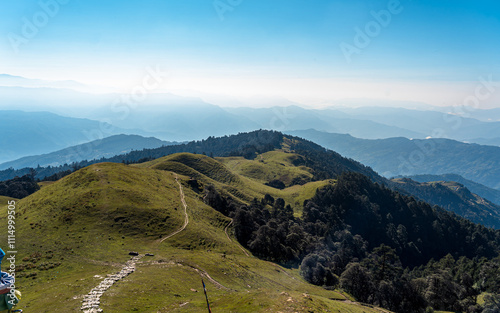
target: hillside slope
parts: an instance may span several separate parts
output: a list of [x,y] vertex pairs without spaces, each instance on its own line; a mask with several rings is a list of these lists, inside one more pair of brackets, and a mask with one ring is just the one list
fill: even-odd
[[[24,295],[20,307],[35,312],[79,312],[85,295],[108,275],[119,272],[129,258],[128,251],[155,254],[137,261],[134,272],[113,285],[101,298],[101,307],[106,312],[170,312],[174,310],[185,312],[199,312],[204,310],[205,301],[201,288],[201,277],[205,280],[213,312],[320,312],[337,311],[358,313],[380,311],[344,301],[348,296],[308,284],[299,277],[297,270],[289,270],[251,256],[239,246],[231,233],[231,220],[204,204],[202,194],[191,188],[188,177],[166,170],[165,166],[182,167],[191,174],[198,173],[202,179],[229,182],[223,175],[209,177],[201,173],[207,164],[215,166],[215,160],[197,155],[182,154],[142,166],[129,166],[122,164],[100,163],[80,170],[46,187],[17,203],[17,243],[19,247],[17,258],[18,279],[17,284]],[[160,239],[181,228],[184,222],[182,199],[186,203],[189,222],[184,230],[161,243]],[[220,162],[218,167],[205,173],[211,176],[224,166]],[[6,222],[6,211],[2,210],[0,221]],[[6,234],[1,237],[2,247],[6,242]]]

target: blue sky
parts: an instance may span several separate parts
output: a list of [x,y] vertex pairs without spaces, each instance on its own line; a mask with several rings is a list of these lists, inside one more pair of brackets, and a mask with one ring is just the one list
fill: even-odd
[[[479,77],[500,78],[500,2],[493,0],[448,1],[386,0],[154,0],[139,1],[51,0],[32,1],[17,0],[0,2],[0,72],[28,77],[55,80],[75,80],[90,84],[129,88],[142,79],[146,68],[159,66],[169,72],[169,82],[161,86],[166,89],[186,89],[238,95],[276,95],[298,100],[316,99],[331,100],[346,98],[385,98],[425,102],[437,105],[451,105],[460,101],[477,86]],[[356,47],[356,28],[365,33],[372,32],[367,46]],[[380,11],[389,12],[390,21],[382,26],[371,13]],[[358,50],[347,58],[341,45],[353,47]],[[27,21],[35,26],[36,34],[23,32]],[[499,96],[485,100],[489,106],[496,105]],[[48,4],[53,14],[45,13],[42,3]],[[391,13],[389,7],[397,8],[397,13]]]

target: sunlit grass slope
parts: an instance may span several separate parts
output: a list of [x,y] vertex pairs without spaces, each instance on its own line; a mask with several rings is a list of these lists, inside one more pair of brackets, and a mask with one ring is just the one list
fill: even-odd
[[13,198],[4,196],[0,196],[0,208],[4,208],[3,207],[8,205],[8,201],[15,200],[13,201],[18,201],[18,200]]
[[293,180],[299,178],[306,180],[310,180],[313,175],[309,169],[303,165],[305,162],[303,157],[299,155],[282,151],[271,151],[260,155],[254,160],[249,160],[239,157],[217,158],[220,161],[233,171],[246,177],[252,178],[263,183],[264,183],[277,179],[283,181],[287,187],[291,185]]
[[254,198],[261,198],[267,193],[274,197],[280,197],[293,207],[296,212],[300,213],[304,201],[313,197],[317,189],[333,181],[322,181],[310,182],[303,185],[294,185],[281,190],[263,184],[274,179],[281,179],[289,186],[294,179],[308,179],[312,177],[311,170],[302,165],[294,165],[294,163],[301,164],[301,156],[281,151],[274,151],[260,155],[254,160],[248,160],[241,157],[213,158],[202,155],[197,155],[186,153],[175,154],[149,162],[136,165],[137,167],[157,169],[171,171],[199,180],[203,184],[213,184],[219,190],[244,203],[248,203]]

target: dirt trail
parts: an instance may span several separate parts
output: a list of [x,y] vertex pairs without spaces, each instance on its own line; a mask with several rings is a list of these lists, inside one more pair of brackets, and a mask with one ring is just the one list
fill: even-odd
[[192,269],[198,273],[201,277],[205,277],[206,278],[215,285],[218,289],[231,290],[231,289],[226,287],[214,279],[205,271],[192,266],[191,267]]
[[189,217],[187,211],[187,205],[186,203],[182,185],[179,181],[177,174],[175,174],[175,179],[177,183],[179,186],[181,202],[184,208],[185,220],[183,225],[180,229],[165,237],[160,240],[160,243],[167,239],[172,237],[183,231],[187,226],[189,223]]
[[[144,255],[133,256],[133,258],[127,262],[120,272],[110,275],[102,281],[98,286],[94,288],[86,295],[83,298],[81,309],[84,313],[99,313],[104,311],[100,307],[100,298],[114,283],[126,277],[135,271],[136,262],[140,260]],[[189,223],[189,219],[187,211],[187,202],[186,204],[183,188],[178,178],[178,174],[175,174],[175,179],[179,187],[180,196],[181,202],[184,208],[185,220],[182,227],[159,241],[160,243],[169,238],[183,231]],[[228,290],[232,290],[226,287],[211,277],[206,271],[191,265],[189,266],[202,277],[207,279],[219,289]],[[232,224],[232,220],[226,227],[225,230],[227,238],[232,241],[227,232],[227,228]],[[240,247],[247,256],[249,256],[247,252],[241,247]],[[115,263],[111,265],[117,266],[117,264]]]
[[[179,187],[181,202],[184,208],[185,220],[183,225],[180,229],[165,237],[160,240],[160,243],[167,239],[172,237],[181,232],[186,228],[189,223],[189,217],[187,211],[187,204],[185,200],[185,197],[182,185],[179,180],[177,174],[175,174],[175,179]],[[205,271],[192,266],[191,266],[200,276],[205,277],[214,284],[217,288],[221,289],[230,290],[230,289],[224,286],[220,283],[214,279]],[[228,237],[230,239],[227,233],[226,231],[226,234]],[[227,226],[226,229],[227,231]]]

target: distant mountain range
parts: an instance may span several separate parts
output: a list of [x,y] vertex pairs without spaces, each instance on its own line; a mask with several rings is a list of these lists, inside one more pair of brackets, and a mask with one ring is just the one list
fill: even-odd
[[415,181],[424,183],[429,182],[456,182],[465,186],[472,192],[500,206],[500,190],[490,188],[483,185],[470,180],[466,179],[459,175],[453,174],[444,174],[442,175],[420,175],[410,176],[409,178]]
[[135,133],[136,131],[123,129],[113,126],[107,123],[103,123],[93,120],[78,118],[70,118],[46,112],[27,112],[10,110],[8,111],[0,111],[0,162],[4,162],[14,160],[25,156],[48,153],[65,148],[110,136],[116,134],[126,134]]
[[316,110],[306,109],[296,106],[289,106],[287,107],[277,107],[254,109],[256,108],[225,108],[225,110],[235,115],[248,118],[255,123],[261,128],[285,131],[312,128],[332,132],[347,133],[364,138],[384,138],[397,136],[426,138],[424,134],[410,130],[395,126],[388,125],[366,119],[361,120],[339,111],[333,110]]
[[[425,137],[412,137],[415,138],[425,138],[429,137],[438,138],[448,138],[463,141],[475,142],[475,140],[485,141],[487,140],[498,139],[500,132],[500,124],[497,110],[471,110],[474,114],[483,116],[491,113],[493,118],[488,122],[481,121],[470,117],[466,114],[459,115],[456,108],[448,108],[445,112],[425,110],[412,110],[400,108],[368,107],[363,107],[359,108],[340,108],[336,110],[348,114],[352,119],[369,120],[394,127],[398,127],[423,134]],[[350,133],[352,136],[361,137],[354,134]],[[396,137],[401,135],[393,134],[395,135],[390,137]],[[437,108],[439,111],[443,108]],[[408,136],[403,137],[412,138]]]
[[[312,128],[321,131],[348,134],[358,138],[377,139],[400,137],[419,139],[430,137],[446,138],[482,144],[500,145],[500,109],[480,110],[471,110],[461,115],[456,113],[456,107],[443,108],[424,106],[427,110],[423,110],[388,107],[366,107],[352,108],[337,106],[324,109],[311,109],[286,99],[280,99],[260,97],[241,100],[235,99],[227,99],[221,102],[220,97],[193,93],[199,97],[180,96],[167,93],[151,93],[144,97],[135,97],[129,94],[113,93],[90,93],[86,91],[94,88],[72,81],[46,81],[13,76],[0,74],[0,109],[8,110],[14,108],[25,111],[47,111],[68,117],[102,120],[118,128],[133,130],[125,133],[151,136],[170,141],[184,141],[248,131],[260,128],[282,131],[288,131]],[[215,105],[209,101],[221,103],[228,107],[222,107]],[[267,106],[265,108],[254,108],[254,104]],[[358,102],[366,105],[372,102],[358,100]],[[348,104],[354,106],[358,103],[353,100]],[[245,105],[249,107],[229,107],[233,104],[238,106]]]
[[498,136],[500,132],[500,122],[496,121],[486,122],[453,114],[453,112],[445,113],[437,111],[426,111],[397,108],[373,107],[365,107],[353,109],[346,108],[306,109],[296,106],[253,109],[251,108],[225,108],[230,112],[237,115],[246,117],[259,124],[262,128],[286,131],[304,129],[314,129],[320,131],[347,134],[360,138],[369,139],[380,139],[396,137],[417,138],[421,139],[430,138],[448,138],[461,141],[476,142],[482,144],[486,143],[496,145],[500,143]]
[[[496,121],[500,121],[500,108],[484,109],[472,109],[462,109],[462,115],[475,119],[487,122]],[[440,110],[442,112],[455,112],[459,113],[460,112],[459,108],[453,107],[441,107]]]
[[434,205],[437,205],[447,210],[480,224],[498,229],[500,229],[500,205],[495,204],[473,193],[463,185],[452,181],[430,182],[421,183],[407,178],[399,178],[391,180],[395,183],[395,187],[404,190],[422,200]]
[[387,177],[406,176],[424,174],[431,174],[438,175],[451,173],[460,175],[467,179],[500,190],[500,147],[469,144],[447,139],[412,140],[405,138],[395,138],[372,140],[362,139],[343,134],[335,134],[310,130],[304,131],[292,131],[287,133],[313,141],[325,147],[338,152],[343,155],[356,160],[371,167],[376,171]]
[[495,137],[497,138],[478,138],[472,139],[469,141],[475,143],[479,144],[486,145],[500,146],[500,137]]
[[128,106],[124,104],[102,106],[88,113],[88,118],[99,118],[109,120],[116,127],[141,129],[161,139],[178,141],[197,140],[212,136],[221,136],[234,133],[258,129],[259,125],[245,117],[235,115],[219,107],[195,98],[180,97],[172,94],[150,94],[144,102],[139,103]]
[[[0,110],[8,110],[14,107],[28,114],[32,112],[47,111],[66,117],[105,121],[119,129],[123,129],[122,133],[156,137],[163,140],[174,141],[185,141],[205,138],[209,136],[222,136],[228,134],[258,129],[259,125],[244,117],[234,115],[217,106],[205,102],[200,99],[176,96],[171,94],[149,94],[144,101],[134,101],[131,95],[115,94],[90,94],[67,89],[44,88],[6,87],[0,87]],[[2,129],[0,125],[0,133]]]
[[136,135],[125,135],[116,135],[82,144],[46,154],[25,157],[12,161],[0,164],[0,170],[11,168],[17,169],[29,167],[35,168],[39,166],[43,167],[50,166],[59,166],[65,164],[70,164],[74,162],[79,162],[83,160],[90,160],[104,158],[108,158],[117,155],[127,153],[133,150],[149,149],[174,144],[176,143],[164,141],[151,137],[147,138]]

